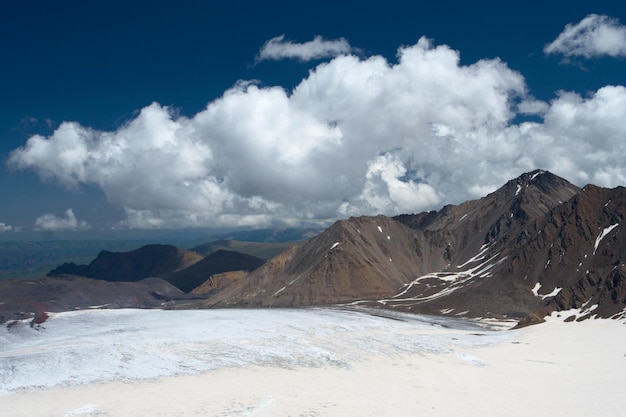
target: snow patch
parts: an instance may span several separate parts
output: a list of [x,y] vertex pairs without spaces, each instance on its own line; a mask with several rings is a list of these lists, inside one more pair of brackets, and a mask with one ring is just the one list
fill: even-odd
[[616,223],[604,229],[601,234],[597,237],[594,246],[594,248],[593,254],[594,256],[601,240],[606,236],[615,228],[620,224]]
[[486,255],[485,254],[489,248],[489,244],[484,244],[480,249],[478,254],[471,258],[469,260],[462,264],[457,266],[459,269],[471,263],[484,259]]
[[532,181],[538,176],[545,173],[543,172],[545,171],[539,170],[538,172],[532,175],[529,181],[529,182]]
[[382,226],[377,226],[378,229],[381,234],[383,231],[381,227]]
[[459,222],[466,218],[467,216],[467,214],[464,214],[459,220]]
[[543,301],[544,300],[549,297],[553,297],[557,295],[562,289],[563,288],[556,287],[553,291],[548,294],[539,294],[539,292],[538,292],[542,285],[538,282],[537,282],[531,291],[532,291],[533,295],[537,297],[541,297]]
[[336,242],[331,246],[330,250],[332,250],[336,248],[340,243],[341,242]]
[[520,191],[521,193],[522,187],[520,184],[517,184],[516,196],[519,195]]

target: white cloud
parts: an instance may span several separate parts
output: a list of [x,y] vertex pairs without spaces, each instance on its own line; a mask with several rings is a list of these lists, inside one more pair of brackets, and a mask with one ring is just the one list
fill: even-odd
[[[279,87],[262,88],[252,83],[240,82],[191,118],[181,117],[155,103],[143,108],[136,118],[114,132],[101,132],[73,123],[64,123],[49,137],[34,136],[10,155],[9,163],[13,168],[34,170],[44,179],[70,188],[94,183],[103,190],[112,204],[123,207],[127,215],[121,226],[136,227],[240,226],[267,226],[278,223],[293,225],[301,221],[322,223],[351,214],[393,214],[426,210],[481,196],[523,172],[538,168],[546,169],[582,185],[589,181],[607,187],[626,183],[625,144],[626,89],[622,86],[607,86],[587,97],[563,91],[549,103],[538,101],[528,94],[523,76],[499,60],[482,60],[470,65],[460,65],[458,52],[422,37],[417,44],[399,49],[397,63],[376,55],[365,59],[346,54],[319,65],[290,93]],[[514,123],[519,113],[538,115],[540,122]]]
[[257,57],[257,62],[265,60],[271,60],[294,59],[301,61],[308,61],[325,58],[331,58],[339,55],[351,53],[354,49],[349,45],[348,41],[342,38],[334,40],[326,40],[319,36],[315,36],[312,41],[301,43],[296,43],[284,40],[285,36],[281,35],[269,40],[262,46]]
[[573,56],[581,56],[587,58],[608,55],[614,57],[621,57],[626,56],[626,26],[620,24],[618,20],[605,15],[590,14],[578,23],[566,25],[564,31],[551,43],[545,46],[544,51],[547,54],[562,54],[568,57]]
[[9,225],[2,222],[0,222],[0,233],[9,232],[13,230],[13,227]]
[[72,209],[70,208],[65,211],[65,217],[58,217],[52,214],[45,214],[37,218],[35,222],[34,230],[43,231],[57,231],[68,230],[72,231],[89,229],[90,225],[84,221],[78,221]]

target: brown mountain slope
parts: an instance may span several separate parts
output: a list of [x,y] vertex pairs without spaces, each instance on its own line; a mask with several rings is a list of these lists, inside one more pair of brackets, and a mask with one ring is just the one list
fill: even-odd
[[242,305],[251,306],[294,306],[324,304],[352,301],[361,298],[378,298],[392,295],[403,284],[419,273],[425,272],[440,265],[439,256],[434,256],[425,244],[423,235],[385,216],[353,218],[337,222],[328,229],[302,246],[294,247],[272,259],[249,275],[247,279],[213,296],[209,300],[214,306]]
[[622,188],[611,190],[588,186],[583,191],[551,173],[537,170],[520,176],[484,198],[446,207],[438,212],[404,215],[391,220],[383,216],[354,218],[338,222],[302,247],[294,248],[271,260],[247,277],[213,294],[207,303],[217,306],[291,306],[342,303],[373,305],[409,311],[471,317],[507,317],[531,321],[551,311],[595,305],[594,313],[607,317],[623,311],[626,244],[619,234],[619,225],[625,214],[626,194]]

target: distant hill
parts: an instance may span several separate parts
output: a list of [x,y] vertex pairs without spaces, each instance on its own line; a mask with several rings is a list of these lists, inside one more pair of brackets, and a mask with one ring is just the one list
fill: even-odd
[[171,272],[185,268],[200,260],[202,256],[194,252],[181,249],[171,245],[150,244],[128,252],[115,252],[103,251],[91,262],[87,265],[76,265],[72,263],[66,263],[49,272],[49,276],[68,274],[77,275],[114,282],[121,281],[138,281],[145,278],[161,276]]
[[254,256],[263,259],[269,259],[281,253],[293,245],[303,244],[306,241],[288,242],[247,242],[235,240],[220,240],[210,242],[191,248],[190,250],[206,256],[221,249],[233,251]]
[[210,236],[212,240],[233,240],[249,242],[268,242],[279,243],[305,241],[310,239],[320,233],[323,229],[307,228],[302,229],[296,228],[287,228],[285,229],[262,229],[238,231],[233,231],[226,233],[218,234]]

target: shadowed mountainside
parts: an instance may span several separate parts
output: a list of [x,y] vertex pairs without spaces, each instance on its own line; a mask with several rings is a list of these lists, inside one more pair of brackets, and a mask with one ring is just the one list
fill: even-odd
[[49,272],[49,276],[65,274],[84,276],[113,282],[120,281],[136,281],[146,278],[159,276],[185,268],[200,260],[202,256],[194,252],[181,249],[171,245],[150,244],[129,252],[117,252],[101,251],[93,261],[87,265],[77,265],[70,263],[64,264]]

